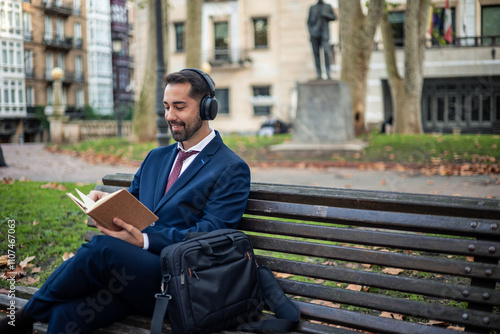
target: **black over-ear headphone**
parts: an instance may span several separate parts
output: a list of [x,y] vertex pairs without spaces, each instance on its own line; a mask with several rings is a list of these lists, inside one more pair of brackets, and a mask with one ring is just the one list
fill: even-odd
[[215,97],[215,88],[211,80],[206,73],[198,69],[194,68],[186,68],[181,71],[192,71],[198,74],[202,77],[209,87],[210,91],[210,95],[205,95],[202,99],[200,103],[200,115],[202,120],[212,120],[216,117],[218,110],[218,103]]

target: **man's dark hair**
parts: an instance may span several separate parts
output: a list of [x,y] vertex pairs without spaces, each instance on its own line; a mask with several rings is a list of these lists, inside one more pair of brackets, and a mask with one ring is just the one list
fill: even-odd
[[[189,92],[189,96],[195,100],[200,102],[203,97],[210,94],[210,88],[207,83],[201,75],[193,71],[189,70],[184,70],[168,74],[165,78],[165,85],[172,84],[189,83],[191,84],[191,88]],[[213,80],[209,77],[214,85]]]

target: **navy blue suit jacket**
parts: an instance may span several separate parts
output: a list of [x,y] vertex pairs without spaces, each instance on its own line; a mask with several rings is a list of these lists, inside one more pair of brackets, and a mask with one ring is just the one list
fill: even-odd
[[177,155],[177,143],[167,146],[154,149],[148,154],[135,175],[132,184],[128,190],[146,206],[159,217],[158,221],[142,231],[148,234],[150,243],[149,252],[158,253],[166,246],[183,240],[187,232],[204,232],[224,228],[236,228],[246,206],[250,188],[250,171],[247,164],[224,144],[217,130],[216,137],[200,152],[189,166],[181,175],[165,195],[164,194],[169,174]]

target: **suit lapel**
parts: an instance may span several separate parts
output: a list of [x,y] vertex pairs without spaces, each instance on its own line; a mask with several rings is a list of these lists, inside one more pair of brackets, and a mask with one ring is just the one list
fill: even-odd
[[[208,165],[212,157],[219,148],[223,141],[217,131],[216,133],[216,137],[200,152],[189,166],[180,176],[165,195],[161,197],[158,204],[155,209],[156,211],[176,194],[181,189],[185,186],[204,168]],[[168,168],[171,168],[175,159],[175,154],[169,164],[163,164]],[[165,173],[167,176],[163,182],[163,192],[164,192],[168,177],[168,173],[169,169]],[[156,196],[155,198],[155,204],[156,202]]]
[[155,193],[154,200],[155,206],[156,208],[164,196],[166,186],[170,170],[171,170],[176,157],[177,149],[177,145],[172,145],[172,149],[166,154],[161,166],[159,175],[158,176],[157,181],[155,185]]

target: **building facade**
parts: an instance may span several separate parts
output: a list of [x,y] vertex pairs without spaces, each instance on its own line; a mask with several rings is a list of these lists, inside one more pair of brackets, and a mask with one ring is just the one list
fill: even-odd
[[[220,106],[219,115],[213,125],[224,132],[256,132],[267,119],[273,118],[292,123],[295,113],[296,87],[298,82],[304,82],[315,78],[314,62],[306,24],[309,8],[317,0],[282,0],[269,2],[264,0],[204,0],[202,23],[202,46],[203,60],[211,65],[211,75],[217,84],[217,96]],[[444,40],[443,24],[446,0],[432,0],[433,30],[428,36],[424,67],[424,81],[422,105],[422,121],[426,132],[450,132],[458,128],[463,132],[499,132],[500,110],[500,59],[500,0],[449,0],[452,30],[451,42]],[[387,75],[381,35],[379,30],[375,37],[377,49],[373,51],[368,78],[366,121],[369,129],[375,129],[392,114],[392,103],[387,82]],[[171,0],[170,4],[169,41],[169,71],[181,69],[185,63],[185,36],[186,0]],[[401,70],[403,65],[404,25],[405,0],[392,1],[399,5],[391,9],[390,19],[396,41],[398,65]],[[341,63],[339,25],[338,21],[330,22],[331,38],[331,67],[333,79],[339,79]],[[338,0],[326,0],[334,9],[338,13]]]
[[115,114],[119,117],[130,116],[133,109],[134,101],[133,73],[134,63],[130,52],[133,29],[129,18],[134,15],[128,13],[134,9],[127,0],[111,0],[111,23],[112,55],[113,91],[113,101],[115,110]]
[[3,60],[1,70],[4,77],[1,81],[3,85],[0,119],[0,142],[46,141],[43,137],[43,115],[46,110],[50,115],[50,106],[53,102],[51,70],[60,66],[65,72],[63,83],[63,101],[69,114],[77,113],[83,109],[87,92],[85,78],[86,67],[85,36],[85,11],[79,0],[37,0],[9,1],[5,0],[0,3],[1,8]]
[[112,61],[111,19],[110,2],[103,0],[86,0],[87,40],[88,76],[89,105],[93,108],[95,113],[103,115],[112,115],[114,111],[113,104],[113,84]]
[[23,64],[23,55],[24,51],[23,42],[22,17],[22,1],[0,1],[0,47],[1,51],[0,92],[0,132],[0,142],[15,135],[19,131],[23,131],[24,127],[29,128],[31,123],[26,120],[27,112],[24,92],[25,88]]

